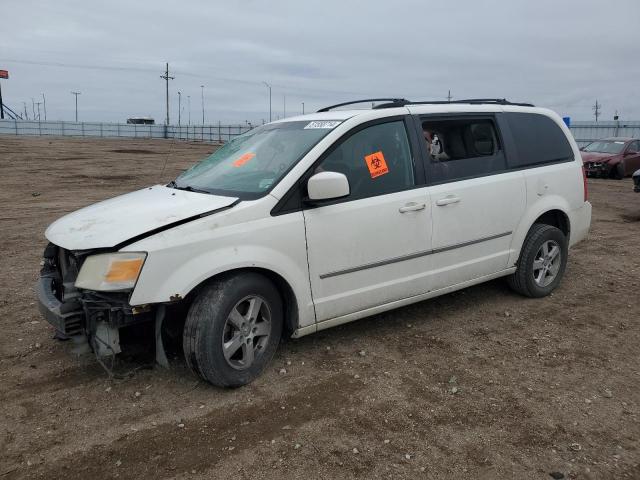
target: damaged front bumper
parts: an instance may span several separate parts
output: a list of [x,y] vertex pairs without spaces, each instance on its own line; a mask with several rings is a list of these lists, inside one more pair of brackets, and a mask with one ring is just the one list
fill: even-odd
[[119,329],[156,320],[156,312],[163,309],[154,309],[150,306],[132,307],[128,301],[130,292],[100,292],[85,290],[80,290],[75,287],[75,281],[82,263],[92,252],[71,252],[49,243],[44,253],[43,267],[35,288],[37,296],[39,309],[44,318],[54,327],[59,337],[73,337],[77,342],[84,340],[99,358],[114,356],[121,352]]
[[582,165],[584,165],[584,169],[587,176],[592,177],[607,177],[610,175],[611,167],[608,163],[604,162],[586,162]]

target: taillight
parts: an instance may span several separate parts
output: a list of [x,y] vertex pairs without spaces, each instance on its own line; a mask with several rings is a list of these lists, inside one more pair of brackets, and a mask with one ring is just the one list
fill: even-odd
[[584,165],[582,167],[583,182],[584,202],[588,202],[588,186],[587,177]]

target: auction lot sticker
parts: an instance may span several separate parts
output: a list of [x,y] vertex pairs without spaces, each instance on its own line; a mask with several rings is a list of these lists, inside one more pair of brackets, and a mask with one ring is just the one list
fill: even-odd
[[342,121],[312,121],[305,126],[304,129],[332,129],[339,125]]
[[233,162],[234,167],[241,167],[253,158],[255,157],[255,153],[245,153]]
[[378,151],[364,157],[372,179],[388,173],[389,171],[382,151]]

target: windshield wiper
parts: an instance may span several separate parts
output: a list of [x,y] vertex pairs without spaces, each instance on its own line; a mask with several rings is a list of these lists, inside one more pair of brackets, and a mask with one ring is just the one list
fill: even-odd
[[174,181],[170,181],[166,186],[170,188],[198,193],[213,194],[209,191],[195,188],[187,185],[188,186],[178,186],[176,182]]

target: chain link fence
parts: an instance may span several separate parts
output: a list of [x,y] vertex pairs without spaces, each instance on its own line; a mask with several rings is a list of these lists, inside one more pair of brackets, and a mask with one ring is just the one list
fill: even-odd
[[0,120],[0,134],[17,135],[86,137],[121,138],[174,139],[215,143],[223,143],[250,130],[252,125],[171,125],[167,126],[163,125],[128,124],[92,122],[36,121],[12,120]]
[[621,120],[617,121],[603,121],[599,122],[591,121],[575,121],[570,123],[570,129],[579,146],[583,146],[593,141],[604,138],[611,137],[625,137],[640,138],[640,121],[626,121]]
[[[178,139],[189,141],[198,141],[214,143],[223,143],[251,129],[252,125],[168,125],[121,124],[96,122],[30,121],[19,120],[0,120],[0,134],[19,135],[89,137],[120,138]],[[605,121],[601,122],[587,121],[575,121],[571,123],[570,128],[578,144],[583,146],[595,140],[615,136],[640,138],[640,121]]]

